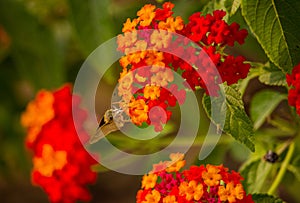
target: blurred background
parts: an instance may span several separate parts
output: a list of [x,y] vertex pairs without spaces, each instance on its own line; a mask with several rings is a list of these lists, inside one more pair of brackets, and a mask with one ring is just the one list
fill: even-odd
[[[39,203],[48,202],[47,197],[41,189],[31,184],[30,171],[32,166],[30,153],[24,147],[25,132],[20,125],[20,115],[30,100],[34,98],[37,91],[43,88],[48,89],[55,89],[67,82],[74,83],[77,74],[82,64],[90,53],[102,43],[111,38],[121,33],[122,27],[127,18],[132,18],[136,16],[136,12],[146,3],[160,5],[162,2],[142,0],[38,0],[0,0],[0,119],[0,190],[1,202],[8,203],[15,203],[24,202]],[[90,187],[93,197],[93,202],[113,203],[118,202],[124,203],[135,202],[136,193],[140,186],[141,177],[121,174],[106,170],[99,174],[97,183]],[[203,163],[219,164],[223,163],[228,167],[237,170],[243,161],[247,159],[250,152],[244,147],[234,141],[231,137],[223,136],[212,154]],[[117,82],[121,68],[117,64],[110,68],[101,82],[105,88],[101,90],[96,108],[100,116],[110,105],[111,91]],[[266,57],[254,37],[250,35],[243,46],[238,46],[227,51],[235,54],[244,55],[249,60],[265,62]],[[208,1],[190,0],[171,1],[176,4],[174,9],[175,15],[180,15],[186,20],[194,11],[201,11]],[[253,80],[245,93],[244,100],[247,108],[253,94],[264,86]],[[201,144],[201,140],[187,153],[188,164],[195,163]],[[199,134],[200,138],[205,132],[209,123],[207,118],[202,113]],[[243,28],[247,28],[239,11],[228,21],[237,21]],[[196,96],[200,99],[203,92],[198,91]],[[172,134],[171,127],[168,133]]]

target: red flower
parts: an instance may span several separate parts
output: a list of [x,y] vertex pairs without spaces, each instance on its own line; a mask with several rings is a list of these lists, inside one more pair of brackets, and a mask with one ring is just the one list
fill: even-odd
[[291,74],[286,74],[286,80],[288,84],[291,88],[289,90],[288,95],[288,99],[289,105],[294,106],[296,109],[297,114],[300,115],[300,64],[298,64],[298,65],[294,67]]
[[[208,96],[219,96],[219,85],[224,82],[231,85],[246,77],[249,71],[250,65],[245,63],[245,59],[241,56],[235,57],[224,53],[226,46],[233,46],[235,41],[242,45],[248,33],[246,29],[241,29],[237,23],[233,23],[230,25],[223,19],[227,12],[220,10],[216,10],[211,14],[203,15],[199,12],[195,13],[190,16],[186,25],[180,16],[173,16],[173,10],[174,4],[168,2],[163,4],[163,8],[157,8],[153,5],[147,4],[138,11],[138,18],[132,20],[128,19],[124,25],[123,30],[124,34],[118,36],[118,50],[122,51],[125,55],[120,60],[120,64],[123,68],[123,73],[127,73],[131,73],[133,79],[127,88],[119,88],[118,95],[125,101],[130,100],[128,92],[133,93],[135,98],[143,98],[146,109],[150,111],[154,103],[163,107],[162,110],[155,109],[152,113],[157,113],[157,115],[146,115],[146,110],[142,118],[137,118],[137,114],[132,114],[128,115],[135,124],[140,125],[147,119],[147,123],[155,126],[156,131],[162,129],[162,124],[165,124],[169,119],[167,108],[170,106],[175,106],[177,102],[181,105],[185,100],[185,89],[177,90],[175,83],[174,71],[181,75],[184,80],[184,85],[194,90],[199,87],[203,88]],[[152,86],[154,85],[160,88],[160,93],[155,96],[149,97],[149,91],[143,91],[146,85]],[[165,90],[171,88],[170,94]],[[136,30],[143,30],[143,32],[136,32]],[[154,102],[149,100],[153,100],[155,98],[158,100]],[[132,112],[130,106],[128,112]],[[122,73],[121,78],[125,76]]]
[[[81,136],[82,140],[88,140],[88,135],[83,128],[75,129],[74,122],[82,125],[86,117],[86,112],[78,107],[80,102],[78,97],[74,98],[74,112],[76,119],[73,121],[72,110],[72,100],[71,87],[67,85],[56,91],[52,92],[47,92],[48,97],[42,97],[40,92],[32,104],[36,104],[36,106],[27,107],[26,111],[22,117],[23,123],[31,117],[36,118],[40,117],[43,112],[54,112],[53,116],[45,122],[43,122],[41,127],[34,139],[30,140],[30,148],[34,153],[33,163],[34,167],[32,173],[32,179],[33,183],[42,187],[48,195],[51,202],[56,203],[72,203],[78,200],[85,201],[89,201],[91,197],[85,185],[96,182],[96,173],[91,170],[91,166],[97,163],[95,159],[90,156],[83,146],[78,136]],[[43,109],[38,106],[46,98],[54,98],[50,105],[42,105]],[[39,111],[35,116],[32,109],[39,107]],[[34,123],[31,126],[25,125],[28,130],[35,128]]]
[[[180,171],[184,164],[180,164],[178,165],[182,166],[170,171],[168,167],[162,170],[154,172],[153,171],[148,175],[143,176],[146,177],[153,176],[155,177],[154,181],[143,181],[142,187],[137,194],[137,203],[153,203],[174,202],[183,203],[206,202],[215,203],[213,202],[224,203],[254,203],[251,195],[247,195],[241,183],[242,178],[238,172],[233,171],[229,172],[229,170],[222,165],[217,166],[211,165],[191,166],[189,169],[182,172]],[[154,190],[156,195],[154,199],[147,198],[148,194],[154,193]],[[176,157],[181,157],[178,162],[184,162],[182,154],[176,154]],[[168,160],[159,164],[166,166],[168,165]],[[170,154],[170,158],[174,158],[174,154]],[[172,167],[177,164],[173,163]],[[146,185],[148,189],[144,189]]]

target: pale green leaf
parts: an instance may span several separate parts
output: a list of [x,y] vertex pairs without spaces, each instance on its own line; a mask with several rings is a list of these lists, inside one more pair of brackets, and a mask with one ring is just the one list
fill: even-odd
[[297,167],[293,165],[288,165],[287,170],[294,174],[295,178],[299,181],[300,181],[300,167]]
[[266,192],[268,188],[268,185],[266,184],[265,183],[272,168],[273,164],[267,162],[260,159],[258,161],[252,162],[248,165],[244,167],[244,169],[240,172],[241,174],[244,178],[243,185],[247,193],[257,193]]
[[254,128],[255,130],[259,128],[265,121],[267,117],[271,114],[282,100],[286,99],[286,95],[280,93],[275,91],[269,90],[263,90],[265,91],[261,91],[254,96],[251,103],[250,109],[250,113],[251,117],[254,122]]
[[295,65],[300,61],[300,25],[299,27],[300,17],[299,13],[300,7],[300,1],[288,0],[282,1],[268,0],[270,1],[260,0],[242,0],[242,13],[253,34],[254,34],[269,58],[275,65],[285,72],[290,72]]
[[286,75],[276,66],[272,63],[268,63],[262,70],[262,72],[259,77],[259,81],[267,85],[274,86],[282,86],[286,85]]
[[[203,7],[202,12],[204,14],[210,14],[208,13],[212,14],[214,12],[212,11],[218,10],[222,10],[226,11],[225,2],[225,0],[213,0],[211,1],[210,1]],[[228,19],[228,14],[227,13],[225,17],[224,18],[226,22]]]
[[234,15],[237,11],[239,8],[241,4],[241,0],[225,0],[224,6],[225,4],[226,9],[230,16]]

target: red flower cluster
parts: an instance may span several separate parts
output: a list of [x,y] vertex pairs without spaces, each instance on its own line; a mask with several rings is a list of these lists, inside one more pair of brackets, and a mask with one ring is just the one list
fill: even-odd
[[41,186],[49,196],[49,200],[54,203],[72,203],[78,200],[85,201],[89,201],[91,197],[86,187],[87,184],[94,183],[97,177],[95,172],[91,171],[91,166],[97,163],[86,151],[82,145],[77,134],[77,130],[82,139],[87,141],[90,138],[83,128],[75,130],[74,121],[81,127],[86,117],[86,112],[78,107],[80,102],[78,97],[74,98],[75,106],[76,120],[73,120],[72,113],[72,96],[70,86],[67,85],[56,91],[52,92],[43,90],[38,93],[34,101],[29,102],[26,110],[21,117],[21,122],[23,126],[27,128],[26,146],[34,153],[33,161],[32,182]]
[[286,76],[286,80],[288,84],[291,88],[288,93],[288,99],[289,105],[296,107],[297,114],[300,115],[300,64],[298,64],[298,65],[294,67],[291,74],[287,74]]
[[222,165],[218,166],[211,165],[191,166],[190,169],[180,172],[179,170],[184,166],[185,162],[182,154],[170,154],[171,161],[161,162],[160,164],[154,165],[153,171],[143,177],[142,184],[142,189],[139,190],[136,197],[137,199],[136,203],[193,203],[197,202],[206,203],[254,203],[251,195],[246,195],[246,194],[240,181],[244,179],[235,171],[228,172],[230,171]]
[[[178,90],[178,87],[174,80],[174,73],[179,73],[194,91],[196,87],[201,87],[206,90],[206,93],[212,96],[218,96],[219,84],[225,82],[229,85],[236,83],[240,79],[246,77],[249,71],[250,65],[244,63],[245,59],[241,56],[236,57],[228,55],[223,52],[226,46],[233,46],[235,41],[242,44],[248,32],[244,29],[240,30],[238,23],[227,24],[223,19],[226,13],[219,10],[213,12],[213,15],[209,14],[202,16],[199,12],[190,16],[189,21],[186,25],[180,16],[174,17],[172,10],[174,6],[171,2],[167,2],[163,4],[163,8],[157,8],[153,5],[147,4],[137,12],[137,18],[132,20],[128,18],[124,25],[122,31],[125,33],[118,36],[118,50],[125,54],[120,60],[120,63],[123,68],[119,81],[119,86],[118,91],[119,95],[125,103],[129,103],[128,109],[124,109],[136,125],[141,125],[146,122],[149,125],[154,125],[157,132],[162,129],[161,124],[165,123],[169,120],[171,112],[167,110],[168,106],[174,106],[178,100],[181,105],[185,100],[185,89]],[[161,110],[155,112],[160,114],[151,117],[150,113],[152,107],[159,106]]]

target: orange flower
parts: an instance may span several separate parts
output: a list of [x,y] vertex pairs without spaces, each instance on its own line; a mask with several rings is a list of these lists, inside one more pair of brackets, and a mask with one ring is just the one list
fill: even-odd
[[154,9],[156,8],[155,6],[150,4],[146,4],[145,6],[140,9],[137,13],[137,16],[139,16],[140,24],[142,26],[149,26],[154,18],[155,17],[155,13]]
[[151,174],[147,175],[144,175],[143,177],[142,184],[142,188],[149,189],[154,188],[154,187],[156,184],[157,179],[157,175],[155,174]]
[[164,87],[168,85],[168,84],[174,80],[174,76],[172,71],[168,68],[163,68],[165,69],[162,69],[156,73],[156,74],[151,77],[151,84],[154,84],[158,86]]
[[151,191],[151,193],[147,194],[145,198],[147,200],[142,202],[143,203],[159,203],[161,197],[160,193],[156,190],[152,190],[154,191]]
[[137,19],[133,19],[131,22],[130,18],[127,18],[127,20],[123,25],[122,32],[129,32],[135,30],[135,28],[139,22],[139,20]]
[[46,144],[44,145],[43,146],[42,153],[42,157],[34,157],[33,161],[34,169],[35,170],[39,172],[43,175],[47,177],[53,176],[52,175],[53,171],[62,169],[66,164],[67,162],[67,155],[66,151],[54,151],[54,150],[51,145],[47,144]]
[[132,97],[131,90],[132,89],[133,75],[131,71],[128,71],[127,73],[127,69],[123,69],[123,71],[120,75],[119,83],[118,88],[118,95],[122,97],[125,102],[129,102]]
[[[164,63],[162,62],[164,58],[163,56],[163,52],[155,51],[148,51],[147,53],[147,57],[146,61],[147,65],[155,65],[157,64],[163,67],[165,67]],[[151,70],[152,72],[152,67]]]
[[176,197],[173,195],[169,195],[167,196],[163,199],[163,203],[179,203],[176,201]]
[[26,141],[30,144],[34,142],[38,133],[39,133],[42,126],[49,121],[54,117],[54,110],[53,108],[54,98],[51,92],[45,91],[46,90],[41,90],[37,95],[34,101],[31,101],[28,105],[25,112],[21,115],[21,125],[27,128],[28,132],[27,136]]
[[144,97],[147,99],[155,100],[156,99],[160,96],[160,88],[159,86],[151,85],[146,85],[144,89]]
[[147,121],[148,117],[148,112],[149,108],[148,106],[143,99],[133,99],[129,104],[129,111],[132,122],[136,124],[137,125],[142,125],[142,123]]
[[184,154],[180,153],[171,153],[170,156],[171,161],[168,163],[172,163],[171,164],[170,166],[166,168],[166,171],[170,173],[173,172],[179,171],[183,166],[184,168],[185,162],[186,161],[182,159],[184,159]]
[[184,23],[181,17],[179,16],[177,16],[174,20],[174,16],[173,18],[172,16],[167,18],[166,22],[162,21],[159,22],[158,27],[160,29],[167,30],[173,32],[182,30],[184,26]]
[[147,46],[147,42],[144,40],[138,40],[137,42],[136,40],[134,47],[127,48],[125,49],[125,53],[126,55],[131,53],[138,52],[146,51]]
[[243,186],[241,184],[237,184],[234,188],[234,184],[235,183],[231,182],[226,185],[226,189],[224,186],[219,186],[218,194],[220,198],[221,201],[227,201],[230,203],[236,202],[236,199],[242,200],[244,196],[245,191],[244,193]]
[[217,166],[215,166],[208,164],[206,167],[207,171],[205,171],[202,173],[202,177],[204,181],[205,184],[209,186],[215,186],[219,185],[219,182],[222,178],[223,177],[219,174],[220,170]]
[[137,40],[137,32],[125,32],[124,35],[121,34],[117,36],[117,41],[119,49],[123,50],[121,48],[125,47],[129,47],[133,45]]
[[154,30],[152,34],[151,33],[150,41],[153,45],[155,49],[158,49],[167,48],[171,39],[171,34],[168,32],[164,30]]
[[203,194],[203,185],[201,183],[197,184],[198,183],[194,180],[193,180],[189,182],[182,182],[179,187],[179,194],[185,196],[188,201],[195,200],[200,200]]

